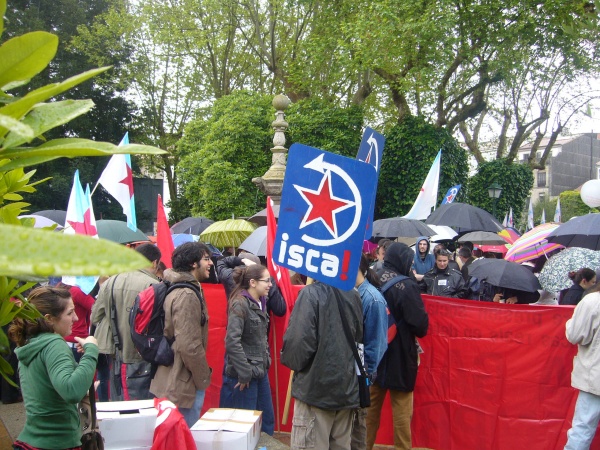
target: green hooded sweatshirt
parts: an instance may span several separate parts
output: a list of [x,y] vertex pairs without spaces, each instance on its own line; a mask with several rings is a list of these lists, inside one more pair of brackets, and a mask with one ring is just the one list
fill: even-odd
[[19,375],[26,412],[26,422],[23,430],[16,439],[38,448],[51,449],[62,449],[81,446],[81,435],[77,404],[85,395],[91,386],[96,368],[99,348],[93,344],[84,345],[85,352],[78,365],[75,361],[71,350],[60,335],[46,332],[32,338],[23,346],[15,350],[19,363]]

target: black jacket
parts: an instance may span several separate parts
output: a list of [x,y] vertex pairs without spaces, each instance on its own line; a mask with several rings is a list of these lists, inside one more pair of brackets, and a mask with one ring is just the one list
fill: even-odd
[[[407,278],[391,287],[384,294],[388,307],[396,322],[397,330],[396,337],[391,342],[378,367],[376,381],[381,387],[407,392],[413,391],[416,379],[418,364],[418,355],[415,337],[424,337],[427,332],[429,323],[428,316],[423,303],[418,285],[413,279]],[[382,284],[398,275],[409,276],[411,265],[413,261],[413,252],[406,245],[399,243],[394,243],[386,251],[383,268],[379,275]]]
[[467,288],[461,272],[449,267],[442,271],[435,266],[431,270],[426,273],[420,283],[421,291],[431,295],[446,297],[467,298]]
[[[281,353],[281,363],[295,371],[292,387],[292,396],[310,405],[327,410],[339,410],[359,407],[358,381],[355,366],[355,358],[344,331],[333,287],[319,282],[308,285],[301,290],[293,309],[288,326],[283,338],[283,345]],[[363,342],[363,317],[361,300],[357,290],[343,291],[337,289],[342,298],[343,310],[351,331],[356,342]]]
[[581,300],[583,296],[584,290],[581,286],[577,284],[573,284],[567,291],[561,300],[560,305],[577,305]]

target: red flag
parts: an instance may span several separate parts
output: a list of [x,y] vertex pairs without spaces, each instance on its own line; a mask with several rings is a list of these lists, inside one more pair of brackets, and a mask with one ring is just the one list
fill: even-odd
[[174,245],[169,225],[167,220],[162,201],[161,196],[158,194],[157,213],[157,245],[161,252],[161,261],[165,264],[167,268],[172,268],[172,263],[171,259],[174,249]]
[[285,329],[288,323],[290,314],[299,292],[293,288],[290,277],[289,272],[286,268],[280,268],[275,262],[273,256],[274,245],[277,227],[276,220],[272,209],[273,203],[269,196],[267,199],[267,248],[266,257],[268,270],[275,279],[278,286],[286,302],[287,308],[285,319]]

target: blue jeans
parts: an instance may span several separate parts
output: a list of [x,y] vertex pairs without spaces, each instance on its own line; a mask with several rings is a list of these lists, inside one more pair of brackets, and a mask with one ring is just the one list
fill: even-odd
[[600,417],[600,396],[595,395],[584,391],[580,391],[577,400],[571,429],[567,432],[568,440],[564,450],[588,450],[596,432]]
[[180,412],[184,418],[189,428],[190,428],[198,421],[200,417],[200,413],[204,402],[205,395],[205,391],[196,391],[196,397],[194,403],[191,408],[178,408]]
[[219,406],[223,408],[233,408],[262,411],[262,431],[272,436],[274,432],[274,414],[270,386],[268,376],[260,379],[252,379],[249,386],[242,391],[238,388],[233,388],[239,381],[224,374],[220,397],[220,402]]

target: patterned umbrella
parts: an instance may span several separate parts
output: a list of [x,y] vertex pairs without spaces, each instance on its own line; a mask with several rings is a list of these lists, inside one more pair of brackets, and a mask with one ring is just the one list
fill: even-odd
[[553,231],[558,228],[559,224],[555,223],[545,223],[535,227],[516,240],[508,251],[505,257],[506,260],[520,263],[535,259],[557,249],[562,248],[560,244],[549,243],[546,238]]
[[248,221],[239,219],[226,219],[228,220],[219,221],[212,224],[203,231],[200,235],[200,239],[202,242],[209,243],[219,248],[230,247],[239,247],[242,242],[257,228],[257,225]]
[[600,268],[600,251],[595,251],[588,249],[576,247],[568,248],[553,256],[547,261],[539,276],[539,280],[543,288],[550,292],[558,292],[564,289],[570,288],[573,284],[572,280],[567,276],[569,272],[578,270],[587,267],[593,270]]
[[513,244],[517,239],[521,237],[521,234],[515,229],[511,227],[507,227],[502,230],[503,231],[498,232],[498,236],[499,235],[505,239],[509,244]]

